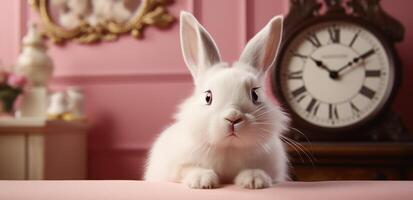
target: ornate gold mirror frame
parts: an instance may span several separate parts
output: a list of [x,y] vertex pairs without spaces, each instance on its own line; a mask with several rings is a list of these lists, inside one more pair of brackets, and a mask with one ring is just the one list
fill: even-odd
[[155,26],[159,28],[167,28],[176,19],[171,15],[169,14],[166,7],[173,1],[169,0],[141,0],[139,7],[133,17],[123,24],[108,21],[104,23],[93,26],[86,22],[82,22],[80,26],[70,30],[64,28],[56,23],[51,16],[49,9],[50,0],[29,0],[30,5],[37,11],[39,12],[42,22],[43,31],[46,36],[56,43],[61,44],[69,40],[75,40],[81,43],[92,43],[102,41],[112,41],[118,39],[119,36],[126,33],[130,33],[134,38],[141,38],[143,29],[147,26]]

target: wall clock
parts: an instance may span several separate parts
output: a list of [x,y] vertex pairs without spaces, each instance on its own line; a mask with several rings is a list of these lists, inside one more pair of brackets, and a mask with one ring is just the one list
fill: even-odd
[[[294,126],[313,140],[398,139],[403,129],[401,122],[389,108],[400,84],[401,65],[397,53],[394,48],[394,42],[402,40],[404,29],[398,22],[386,14],[380,7],[378,0],[364,0],[350,1],[346,4],[339,0],[326,0],[321,4],[314,0],[291,0],[290,12],[286,18],[285,23],[284,41],[281,47],[277,62],[275,64],[272,80],[273,90],[292,115]],[[326,9],[325,13],[320,13],[323,4]],[[295,136],[300,138],[299,133]]]

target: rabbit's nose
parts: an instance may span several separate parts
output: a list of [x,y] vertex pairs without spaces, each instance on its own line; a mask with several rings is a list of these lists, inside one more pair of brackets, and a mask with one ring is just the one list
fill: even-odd
[[225,120],[227,120],[229,122],[233,125],[235,125],[243,121],[243,119],[244,118],[240,117],[235,119],[225,118]]
[[244,121],[244,117],[243,113],[236,109],[230,109],[224,114],[223,118],[227,121],[231,123],[230,124],[234,126],[234,125],[238,124],[243,121]]

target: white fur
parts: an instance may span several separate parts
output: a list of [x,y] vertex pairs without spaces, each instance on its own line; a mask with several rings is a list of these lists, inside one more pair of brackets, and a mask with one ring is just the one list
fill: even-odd
[[[289,121],[287,116],[281,111],[280,107],[274,105],[266,98],[264,90],[264,74],[273,63],[275,59],[282,32],[282,17],[274,17],[247,45],[239,61],[231,65],[222,62],[217,48],[211,37],[190,13],[181,12],[181,45],[185,61],[194,79],[195,87],[193,94],[180,106],[174,123],[161,133],[153,145],[149,155],[144,179],[152,181],[166,181],[181,182],[192,188],[211,188],[218,187],[219,183],[234,183],[242,187],[252,189],[268,187],[275,182],[287,180],[287,158],[285,149],[280,137],[286,129]],[[234,126],[236,136],[228,136],[231,131],[231,123],[225,119],[239,119],[243,120]],[[256,91],[259,97],[259,104],[254,104],[251,95],[251,88],[260,87]],[[212,105],[206,105],[205,95],[208,90],[212,92]]]

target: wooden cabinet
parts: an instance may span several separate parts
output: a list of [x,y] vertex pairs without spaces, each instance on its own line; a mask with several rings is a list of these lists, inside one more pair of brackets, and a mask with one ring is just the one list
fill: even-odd
[[383,143],[318,143],[300,143],[310,156],[311,159],[301,153],[301,155],[292,148],[288,149],[292,166],[291,173],[292,180],[306,181],[341,180],[413,180],[413,143],[406,142],[400,143],[395,142]]
[[7,180],[31,180],[54,179],[86,179],[86,150],[87,125],[83,122],[49,121],[38,119],[0,119],[0,179]]

